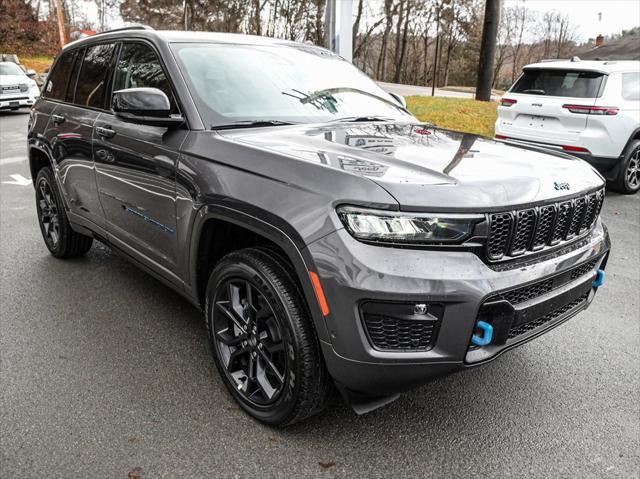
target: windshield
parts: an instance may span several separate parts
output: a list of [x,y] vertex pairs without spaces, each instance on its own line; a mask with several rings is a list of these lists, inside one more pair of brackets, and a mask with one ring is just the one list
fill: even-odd
[[292,123],[323,122],[348,118],[377,117],[396,120],[415,121],[393,98],[382,90],[369,78],[348,62],[326,50],[307,45],[277,46],[222,44],[189,44],[172,44],[203,119],[213,127],[243,122],[266,121]]
[[17,64],[9,62],[0,63],[0,75],[19,75],[24,76],[25,74],[24,72]]

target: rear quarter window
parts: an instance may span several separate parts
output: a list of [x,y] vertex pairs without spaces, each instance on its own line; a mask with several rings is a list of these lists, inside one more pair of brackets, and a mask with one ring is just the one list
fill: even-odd
[[66,51],[62,55],[56,63],[47,80],[47,84],[42,95],[46,98],[57,100],[64,100],[71,72],[75,59],[76,51]]
[[523,74],[514,85],[510,91],[515,93],[534,94],[549,96],[569,97],[578,98],[596,98],[600,96],[601,88],[605,75],[599,72],[585,71],[573,71],[554,69],[528,69],[523,72]]
[[630,101],[640,101],[640,72],[632,72],[628,73],[623,73],[622,78],[622,96],[625,100]]

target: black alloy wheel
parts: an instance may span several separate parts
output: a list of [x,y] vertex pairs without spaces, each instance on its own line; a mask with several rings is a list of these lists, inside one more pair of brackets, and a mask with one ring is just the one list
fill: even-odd
[[57,202],[51,186],[47,178],[43,176],[40,177],[36,186],[36,196],[39,219],[44,239],[50,249],[55,249],[59,243],[60,237],[60,226]]
[[245,399],[252,404],[262,406],[273,403],[283,391],[288,371],[288,361],[285,353],[282,329],[273,310],[265,298],[251,281],[238,278],[233,278],[225,281],[218,286],[213,314],[213,324],[216,347],[220,359],[230,380]]
[[225,385],[243,410],[260,421],[273,426],[287,426],[322,411],[333,396],[334,388],[323,358],[312,318],[296,278],[294,269],[282,253],[265,247],[239,250],[228,254],[217,263],[209,278],[206,291],[205,317],[215,363]]
[[43,167],[38,172],[35,182],[36,209],[38,217],[38,222],[46,245],[52,255],[58,258],[70,258],[80,256],[86,253],[92,246],[93,238],[74,231],[69,222],[61,196],[58,191],[53,172],[50,167]]

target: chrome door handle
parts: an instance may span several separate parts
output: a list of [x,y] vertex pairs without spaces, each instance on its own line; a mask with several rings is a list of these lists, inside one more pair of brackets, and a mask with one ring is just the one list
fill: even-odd
[[117,133],[108,126],[104,126],[106,127],[96,127],[95,130],[98,135],[99,136],[103,138],[111,138]]

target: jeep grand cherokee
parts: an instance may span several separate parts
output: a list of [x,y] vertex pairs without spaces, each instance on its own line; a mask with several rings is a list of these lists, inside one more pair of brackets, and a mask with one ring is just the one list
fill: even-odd
[[604,197],[604,179],[588,164],[570,156],[434,128],[416,121],[399,98],[389,95],[349,63],[329,51],[312,45],[241,35],[161,31],[138,27],[100,34],[67,45],[57,59],[29,122],[28,147],[39,221],[46,246],[56,258],[69,258],[87,253],[94,239],[107,244],[203,309],[215,363],[227,387],[245,411],[265,423],[285,426],[322,410],[336,387],[359,414],[392,401],[400,393],[437,375],[476,366],[555,327],[588,306],[603,278],[610,242],[599,216]]

